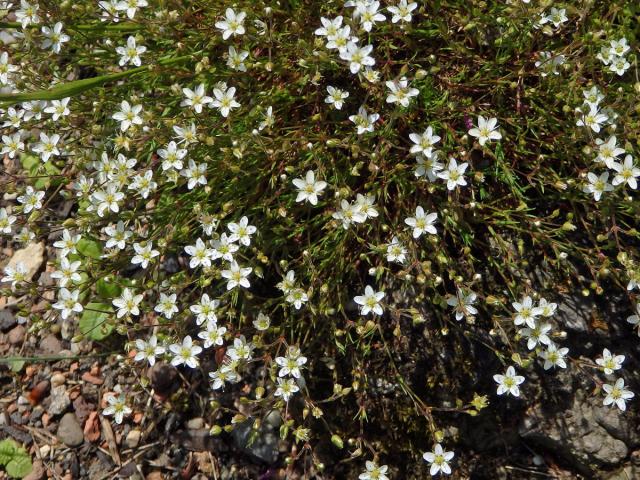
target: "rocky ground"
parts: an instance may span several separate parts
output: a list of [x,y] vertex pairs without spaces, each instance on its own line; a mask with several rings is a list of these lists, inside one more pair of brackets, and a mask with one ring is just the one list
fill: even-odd
[[[285,469],[282,461],[291,447],[278,441],[278,416],[267,417],[257,439],[248,446],[249,422],[240,425],[233,433],[211,437],[200,380],[184,377],[173,367],[160,363],[143,372],[122,361],[125,350],[115,337],[110,343],[71,342],[76,330],[73,322],[61,322],[45,312],[46,328],[36,333],[33,325],[19,314],[20,298],[2,297],[0,301],[0,352],[3,358],[0,391],[0,438],[12,438],[27,448],[34,461],[29,480],[43,479],[172,478],[260,478],[312,478],[314,474]],[[594,478],[622,480],[640,478],[640,433],[637,407],[633,401],[627,414],[602,406],[602,395],[594,395],[594,384],[587,370],[570,369],[551,377],[530,378],[541,386],[536,399],[528,404],[519,400],[500,410],[507,413],[495,418],[489,410],[474,419],[465,415],[453,419],[459,442],[458,478]],[[639,342],[620,321],[606,321],[623,317],[624,300],[593,303],[580,297],[566,297],[561,304],[561,321],[566,327],[568,344],[574,357],[594,358],[605,345],[626,356],[628,368],[638,370],[640,355]],[[151,394],[144,408],[135,410],[130,420],[119,426],[101,415],[105,393],[139,383]],[[22,250],[2,249],[2,265],[21,259],[28,264],[30,276],[42,285],[52,284],[46,260],[54,255],[43,243],[32,243]],[[167,401],[180,385],[188,391],[189,407],[174,412]],[[341,478],[348,473],[327,463],[325,478]],[[44,312],[51,299],[45,295],[33,308],[32,313]]]

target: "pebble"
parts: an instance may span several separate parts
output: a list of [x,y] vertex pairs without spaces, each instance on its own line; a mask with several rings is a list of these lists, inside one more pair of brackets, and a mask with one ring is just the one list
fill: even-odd
[[141,431],[137,429],[132,429],[127,435],[125,441],[125,445],[129,448],[133,448],[137,447],[140,441],[141,437]]
[[0,312],[0,330],[5,332],[15,326],[17,322],[15,317],[9,309],[3,308]]
[[46,336],[41,340],[40,344],[40,348],[44,353],[53,355],[57,354],[61,351],[62,347],[60,340],[52,334]]
[[22,263],[26,269],[26,280],[28,281],[32,280],[36,272],[38,271],[44,260],[45,247],[44,242],[37,243],[33,242],[28,244],[25,248],[17,250],[13,255],[7,265],[7,267],[15,268],[18,263]]
[[190,429],[200,429],[204,427],[204,419],[200,417],[195,417],[197,418],[190,419],[187,423],[187,428]]
[[56,387],[59,386],[64,385],[66,381],[66,377],[61,373],[56,373],[51,376],[51,377],[50,381],[52,386]]
[[66,390],[65,386],[61,385],[56,387],[52,388],[51,393],[51,397],[49,406],[47,408],[47,412],[51,415],[58,415],[64,412],[69,406],[71,402],[68,394]]
[[18,325],[9,331],[8,336],[9,343],[13,345],[19,344],[23,342],[25,336],[26,330],[23,325]]
[[60,421],[57,431],[57,436],[61,442],[70,447],[76,447],[82,444],[84,440],[84,435],[77,418],[74,413],[69,412],[64,415]]

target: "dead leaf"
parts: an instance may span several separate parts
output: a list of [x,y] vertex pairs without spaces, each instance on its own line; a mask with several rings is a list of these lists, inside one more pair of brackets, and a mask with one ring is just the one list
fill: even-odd
[[85,424],[83,432],[85,439],[91,442],[97,441],[100,437],[100,428],[98,420],[98,415],[96,411],[92,411],[89,416]]

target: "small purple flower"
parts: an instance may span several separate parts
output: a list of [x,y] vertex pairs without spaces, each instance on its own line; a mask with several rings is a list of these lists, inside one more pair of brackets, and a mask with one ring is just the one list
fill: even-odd
[[473,128],[473,121],[466,113],[464,117],[464,122],[466,130]]

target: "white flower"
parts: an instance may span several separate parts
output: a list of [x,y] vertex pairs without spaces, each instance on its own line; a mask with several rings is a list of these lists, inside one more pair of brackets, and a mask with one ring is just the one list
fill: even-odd
[[354,296],[354,302],[360,306],[360,311],[362,315],[366,315],[371,312],[378,315],[383,315],[383,309],[379,302],[385,297],[385,293],[381,291],[376,293],[371,286],[367,285],[363,296]]
[[487,119],[482,116],[478,116],[477,127],[471,128],[468,133],[472,136],[477,138],[481,146],[484,146],[487,141],[494,140],[498,140],[502,138],[501,132],[497,131],[498,127],[496,118],[489,118]]
[[112,225],[105,227],[104,231],[109,237],[106,243],[106,248],[111,248],[116,247],[121,250],[125,249],[127,240],[134,234],[129,230],[125,230],[124,224],[122,221],[118,221],[117,225],[115,227]]
[[540,298],[537,309],[539,309],[541,315],[545,317],[552,317],[555,312],[558,306],[556,303],[552,303],[548,302],[545,298]]
[[325,103],[329,104],[338,110],[341,110],[345,99],[349,97],[349,92],[336,88],[332,86],[328,86],[327,91],[329,95],[324,99]]
[[27,186],[25,191],[23,195],[17,197],[17,201],[23,205],[23,213],[27,214],[34,210],[38,210],[42,208],[42,199],[44,198],[45,192],[43,191],[35,191],[32,186]]
[[409,135],[410,140],[416,145],[411,146],[410,153],[417,155],[422,155],[429,158],[432,154],[434,145],[440,141],[441,137],[434,134],[431,125],[421,134],[413,133]]
[[117,397],[113,394],[109,394],[107,397],[108,406],[103,410],[102,414],[106,416],[114,415],[114,419],[117,424],[121,424],[124,416],[132,413],[132,409],[126,405],[125,395],[121,394]]
[[258,127],[258,130],[261,131],[266,128],[270,128],[274,125],[275,121],[275,118],[273,114],[273,106],[268,106],[264,113],[264,116]]
[[379,10],[380,2],[378,1],[368,1],[364,7],[360,12],[359,16],[362,28],[367,32],[370,32],[374,24],[377,22],[385,21],[386,17],[377,10]]
[[391,243],[388,244],[386,250],[386,255],[387,261],[392,262],[400,263],[401,264],[405,262],[407,250],[399,240],[397,236],[393,236]]
[[371,194],[364,195],[357,193],[355,205],[359,211],[364,217],[363,221],[369,218],[374,218],[379,216],[378,212],[375,208],[375,195]]
[[618,57],[612,60],[609,66],[609,70],[614,73],[620,76],[624,75],[631,65],[624,57]]
[[32,149],[34,152],[39,153],[40,157],[43,162],[48,162],[51,156],[56,156],[60,155],[60,151],[57,145],[60,139],[60,135],[56,134],[49,136],[43,132],[40,132],[40,142],[34,145]]
[[640,169],[635,165],[631,155],[626,155],[623,163],[617,162],[613,162],[612,167],[617,173],[611,182],[615,186],[622,184],[626,184],[633,189],[637,189],[637,182],[636,178],[640,176]]
[[259,331],[267,331],[270,325],[270,318],[266,315],[261,312],[260,311],[257,317],[253,322],[253,326]]
[[420,155],[416,157],[417,167],[414,173],[416,177],[426,176],[430,182],[437,180],[439,172],[443,170],[444,166],[438,161],[439,151],[434,151],[428,156]]
[[67,97],[61,100],[53,100],[50,105],[43,109],[45,113],[51,113],[53,122],[58,121],[58,119],[63,116],[68,116],[70,113],[70,109],[68,108],[68,104],[70,100],[70,97]]
[[422,206],[417,206],[415,213],[415,217],[409,217],[404,220],[405,224],[406,224],[413,229],[413,238],[418,238],[426,232],[436,236],[437,231],[434,225],[433,225],[437,218],[438,214],[434,212],[426,214]]
[[299,391],[299,388],[296,384],[294,380],[290,378],[285,380],[279,377],[278,376],[277,381],[278,385],[274,395],[277,397],[282,397],[285,402],[288,402],[291,396],[295,393]]
[[284,294],[287,294],[296,287],[295,277],[295,273],[293,270],[289,270],[286,274],[282,281],[277,284],[276,288],[280,289]]
[[68,42],[70,39],[70,37],[62,32],[63,25],[62,22],[58,22],[51,28],[44,26],[40,29],[45,37],[45,39],[40,46],[44,49],[51,48],[52,51],[57,54],[60,53],[61,48],[62,44]]
[[[12,229],[11,225],[17,221],[17,217],[13,215],[9,215],[5,207],[0,208],[0,233],[6,234],[10,234]],[[56,246],[54,242],[54,247]]]
[[293,184],[297,187],[299,191],[296,198],[296,202],[307,201],[313,205],[317,205],[318,199],[318,195],[322,195],[322,191],[326,188],[327,184],[326,182],[315,179],[315,173],[310,169],[306,174],[305,179],[297,178],[293,180]]
[[0,83],[7,86],[10,82],[9,78],[12,73],[19,71],[18,67],[10,63],[9,62],[8,52],[2,52],[0,55]]
[[447,190],[453,190],[459,186],[466,186],[467,184],[464,174],[469,164],[465,162],[459,165],[455,159],[451,157],[447,166],[446,169],[438,173],[438,177],[442,179],[447,181]]
[[212,97],[205,95],[205,86],[201,83],[196,87],[195,91],[188,88],[183,88],[182,91],[186,98],[181,101],[180,106],[190,106],[197,114],[201,113],[204,105],[209,104],[213,101]]
[[201,298],[200,302],[198,304],[190,306],[190,311],[196,315],[196,324],[201,325],[204,323],[213,323],[217,322],[216,310],[220,304],[219,300],[210,298],[208,294],[204,293]]
[[548,51],[544,51],[539,53],[540,59],[534,63],[536,67],[541,69],[540,76],[545,77],[550,74],[559,75],[558,67],[564,64],[566,60],[564,55],[555,55]]
[[622,37],[621,39],[617,40],[610,40],[610,51],[612,55],[620,57],[625,55],[630,50],[630,46],[628,44],[626,38]]
[[589,113],[585,113],[578,109],[578,111],[581,115],[576,123],[577,126],[585,126],[591,128],[593,132],[598,133],[601,129],[601,124],[607,121],[609,117],[598,109],[598,107],[590,106]]
[[15,155],[19,153],[24,151],[25,145],[21,138],[21,132],[18,132],[12,135],[2,135],[2,141],[3,145],[0,151],[0,155],[7,155],[11,159],[15,158]]
[[388,466],[384,465],[378,466],[375,462],[371,461],[366,461],[365,463],[366,471],[360,474],[358,478],[360,480],[389,480],[386,474],[388,470]]
[[26,267],[23,262],[17,262],[15,267],[7,266],[4,268],[4,272],[5,276],[0,280],[3,282],[11,282],[13,289],[17,285],[27,280],[27,271]]
[[100,0],[98,3],[99,10],[101,11],[101,15],[100,20],[104,22],[105,21],[112,21],[118,24],[119,20],[118,8],[119,0]]
[[321,19],[322,27],[315,30],[314,34],[318,36],[325,36],[329,38],[335,36],[338,30],[342,26],[343,16],[339,16],[334,19],[328,19],[322,16]]
[[118,308],[117,314],[117,318],[120,318],[128,314],[135,315],[139,315],[140,312],[138,306],[143,298],[143,294],[135,295],[129,288],[125,288],[120,296],[112,300],[113,305]]
[[343,52],[346,48],[349,42],[357,43],[359,41],[357,37],[351,37],[351,30],[349,25],[347,25],[339,29],[338,29],[335,35],[329,36],[327,38],[326,48],[331,49],[336,49],[340,52]]
[[243,23],[246,16],[246,13],[242,11],[236,14],[232,8],[227,8],[225,14],[225,19],[215,23],[215,27],[222,31],[222,36],[225,41],[232,35],[241,35],[245,33],[245,29]]
[[119,202],[124,199],[124,193],[118,191],[117,186],[113,184],[108,184],[106,190],[98,190],[92,194],[92,200],[97,210],[98,216],[103,217],[106,212],[110,211],[115,213],[119,213]]
[[360,47],[351,40],[347,44],[345,48],[340,53],[340,58],[349,62],[350,70],[352,74],[358,73],[364,66],[372,66],[375,64],[375,60],[369,55],[373,50],[373,46],[371,45]]
[[276,357],[275,361],[280,367],[278,374],[279,377],[283,377],[290,375],[295,378],[300,378],[301,374],[300,368],[307,363],[307,358],[302,355],[300,349],[296,346],[289,346],[285,357]]
[[566,348],[558,348],[554,343],[550,343],[547,347],[547,350],[543,351],[540,355],[544,360],[543,368],[547,370],[555,366],[559,366],[561,368],[567,368],[565,357],[570,349]]
[[551,330],[551,324],[543,324],[536,322],[534,328],[527,327],[520,329],[518,333],[527,339],[527,346],[529,350],[533,350],[539,343],[542,344],[547,345],[551,344],[551,340],[548,335]]
[[183,338],[182,344],[178,343],[170,345],[169,348],[170,352],[175,354],[170,363],[174,366],[178,366],[184,364],[191,368],[197,368],[199,362],[197,356],[204,350],[200,346],[193,344],[191,337],[187,335]]
[[62,287],[66,287],[68,283],[73,282],[80,282],[82,278],[80,274],[77,271],[82,263],[79,260],[71,262],[65,257],[61,257],[59,269],[51,273],[51,278],[58,279],[58,284]]
[[239,337],[234,338],[233,346],[227,350],[227,356],[233,361],[239,362],[240,361],[247,361],[251,360],[253,351],[255,347],[253,343],[247,342],[245,337],[242,335]]
[[618,378],[613,386],[609,384],[604,384],[603,389],[606,394],[603,404],[605,406],[614,404],[622,411],[626,411],[626,401],[634,397],[634,393],[625,389],[624,378]]
[[21,0],[20,7],[15,13],[16,19],[20,22],[23,29],[24,29],[30,24],[36,24],[40,22],[40,18],[37,13],[39,9],[39,4],[32,4],[25,0]]
[[386,103],[397,103],[404,107],[408,107],[412,97],[417,96],[419,93],[418,89],[409,87],[408,84],[408,80],[403,76],[399,81],[387,81],[386,85],[390,92],[386,99]]
[[153,175],[152,170],[147,170],[143,174],[139,174],[133,177],[131,182],[128,187],[129,190],[133,190],[138,192],[143,199],[148,198],[149,194],[157,188],[157,183],[153,181]]
[[139,243],[134,243],[133,247],[136,253],[131,259],[131,263],[135,265],[139,265],[145,270],[148,266],[150,261],[154,258],[160,255],[159,251],[153,249],[152,241],[148,241],[144,246]]
[[214,260],[220,258],[231,263],[234,259],[233,254],[239,250],[239,247],[231,237],[228,237],[226,233],[222,233],[219,239],[212,241],[212,259]]
[[[64,229],[62,233],[62,239],[52,243],[55,248],[61,249],[60,255],[63,257],[67,256],[70,253],[77,253],[76,247],[81,237],[80,235],[72,235],[68,229]],[[0,210],[0,218],[2,212]]]
[[214,372],[210,372],[209,377],[213,380],[212,387],[213,390],[217,390],[224,387],[225,381],[234,382],[238,380],[238,376],[231,365],[223,364],[219,369]]
[[251,237],[257,230],[255,226],[248,224],[248,218],[245,216],[243,216],[238,223],[231,222],[226,226],[231,233],[228,241],[233,242],[239,241],[243,246],[249,246],[251,242]]
[[608,181],[609,176],[609,172],[605,172],[598,176],[590,171],[587,176],[589,183],[585,185],[583,191],[586,193],[593,194],[595,201],[599,201],[603,193],[614,190],[614,188]]
[[207,164],[203,162],[204,163],[196,163],[191,159],[189,159],[188,166],[184,169],[180,171],[180,175],[188,179],[187,187],[190,191],[199,185],[206,185],[207,183],[206,175],[207,169]]
[[396,23],[400,21],[405,22],[412,22],[412,16],[411,12],[417,8],[417,3],[413,2],[408,5],[407,0],[401,0],[397,5],[387,7],[387,10],[393,14],[392,19],[392,23]]
[[513,308],[516,310],[517,314],[514,320],[514,325],[519,326],[525,324],[531,328],[535,328],[536,324],[535,320],[537,316],[541,315],[543,310],[539,307],[533,307],[533,302],[530,296],[525,296],[521,303],[515,302],[512,303]]
[[300,309],[303,303],[306,303],[308,300],[308,296],[306,292],[301,288],[292,288],[288,293],[285,299],[287,302],[293,304],[296,309]]
[[454,456],[454,451],[444,451],[441,444],[437,443],[431,452],[427,452],[423,453],[423,459],[431,464],[430,471],[430,475],[435,477],[438,473],[447,474],[451,474],[451,468],[448,462],[451,461]]
[[213,255],[212,249],[208,248],[201,238],[198,238],[195,245],[187,245],[184,249],[187,254],[191,256],[189,267],[192,268],[197,268],[198,266],[207,267],[211,267],[211,259]]
[[505,393],[508,393],[516,397],[518,397],[520,393],[519,386],[521,384],[525,381],[525,377],[516,375],[515,370],[513,366],[509,366],[506,371],[505,375],[494,375],[493,377],[495,381],[498,385],[497,394],[501,395]]
[[229,270],[223,270],[221,273],[222,277],[228,279],[227,286],[227,290],[230,290],[238,286],[249,288],[250,284],[247,278],[252,271],[252,267],[241,268],[235,260],[229,265]]
[[157,152],[159,157],[163,159],[162,167],[163,171],[171,169],[179,170],[182,169],[183,165],[182,159],[187,155],[187,149],[178,149],[176,142],[170,141],[166,148],[160,149],[159,148]]
[[249,56],[249,51],[236,51],[235,47],[229,45],[228,53],[227,66],[241,72],[246,72],[247,69],[243,61]]
[[596,364],[601,366],[605,374],[612,374],[616,370],[620,369],[625,359],[625,355],[613,355],[609,350],[605,348],[601,358],[596,359]]
[[374,124],[379,118],[379,114],[373,113],[369,115],[366,109],[362,105],[359,109],[358,114],[349,116],[349,120],[355,124],[357,128],[357,134],[360,135],[366,132],[373,132],[374,128]]
[[237,108],[241,106],[234,98],[236,90],[236,87],[232,87],[226,88],[226,85],[223,89],[219,88],[214,88],[213,92],[215,99],[212,101],[211,106],[218,109],[223,117],[227,117],[232,109]]
[[20,128],[25,112],[24,110],[18,110],[13,107],[9,107],[5,113],[4,111],[4,115],[7,119],[2,125],[2,127],[12,127],[17,129]]
[[460,289],[457,289],[456,295],[452,295],[447,299],[447,303],[449,306],[454,307],[455,317],[459,322],[464,317],[472,317],[477,314],[477,309],[473,305],[478,297],[473,291],[466,294]]
[[4,206],[0,210],[0,234],[11,234],[12,230],[12,225],[16,222],[17,218],[16,216],[10,214]]
[[615,135],[610,137],[606,142],[598,138],[595,141],[598,148],[598,154],[595,160],[597,162],[603,162],[607,167],[611,169],[616,160],[616,157],[625,153],[625,149],[617,147],[617,139]]
[[192,123],[187,127],[181,127],[177,125],[174,125],[173,129],[179,139],[178,144],[183,143],[187,145],[198,142],[196,127],[194,123]]
[[583,90],[583,95],[585,99],[584,101],[588,106],[593,107],[598,107],[600,103],[605,97],[602,93],[597,86],[593,86],[590,90]]
[[215,322],[207,322],[206,329],[198,333],[198,337],[205,341],[203,347],[206,349],[216,345],[219,346],[223,345],[224,341],[224,335],[227,331],[226,327],[218,327]]
[[143,109],[142,105],[137,105],[131,106],[127,100],[123,100],[120,106],[120,110],[112,115],[113,119],[120,122],[120,128],[123,132],[129,129],[133,125],[142,125],[143,121],[141,116],[139,116]]
[[127,40],[126,46],[120,46],[116,48],[116,53],[120,55],[119,65],[123,66],[127,64],[131,64],[137,67],[141,66],[141,62],[140,55],[147,51],[146,46],[137,46],[135,37],[129,36]]
[[178,312],[178,308],[176,304],[176,300],[177,296],[176,294],[167,295],[163,293],[160,293],[160,298],[158,304],[154,307],[154,311],[159,313],[163,315],[168,319],[172,318],[173,314]]
[[344,229],[348,228],[352,222],[358,223],[362,223],[366,221],[366,216],[358,205],[350,203],[344,198],[341,202],[340,210],[332,214],[332,217],[338,220],[342,220],[342,225]]
[[134,360],[137,361],[147,360],[150,366],[155,365],[156,357],[164,354],[166,350],[163,346],[159,345],[156,335],[152,335],[147,342],[141,339],[136,339],[135,343],[137,351]]
[[[626,321],[631,324],[635,326],[640,325],[640,303],[639,303],[637,304],[636,305],[636,314],[630,315],[632,316],[627,317]],[[631,290],[636,283],[635,279],[631,279],[627,287],[628,290]],[[640,329],[638,333],[640,336]]]
[[83,311],[83,306],[78,301],[80,290],[69,291],[67,288],[61,288],[58,293],[57,302],[51,306],[55,309],[60,310],[62,319],[67,319],[69,316]]
[[129,19],[133,19],[134,18],[138,8],[148,6],[147,0],[122,0],[116,5],[116,9],[120,11],[126,11],[126,14]]

